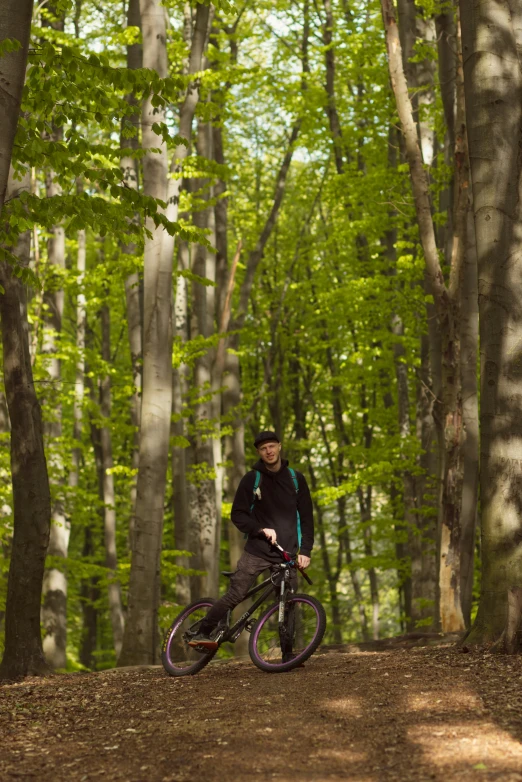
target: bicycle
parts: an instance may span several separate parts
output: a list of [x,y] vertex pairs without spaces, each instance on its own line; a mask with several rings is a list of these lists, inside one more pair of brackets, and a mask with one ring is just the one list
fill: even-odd
[[[322,604],[315,598],[304,593],[294,594],[290,587],[290,569],[297,567],[295,558],[276,544],[284,560],[268,578],[248,591],[244,600],[267,588],[246,612],[231,626],[231,610],[219,623],[213,636],[218,643],[218,647],[213,650],[188,646],[188,641],[198,633],[201,622],[210,608],[216,601],[212,598],[202,598],[187,606],[174,620],[165,636],[161,657],[164,668],[172,676],[194,675],[205,667],[218,652],[223,643],[234,643],[244,630],[250,633],[249,652],[252,663],[265,672],[285,672],[300,666],[315,652],[322,640],[326,627],[326,615]],[[250,619],[264,601],[273,594],[275,588],[279,593],[279,599],[256,620]],[[313,583],[304,570],[298,570],[309,584]],[[223,576],[231,577],[234,572],[222,571]]]

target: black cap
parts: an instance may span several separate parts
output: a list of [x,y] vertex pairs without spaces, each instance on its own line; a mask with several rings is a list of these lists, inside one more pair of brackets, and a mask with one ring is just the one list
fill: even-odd
[[254,445],[257,449],[262,442],[274,441],[279,443],[281,441],[276,434],[272,431],[261,431],[257,436],[254,441]]

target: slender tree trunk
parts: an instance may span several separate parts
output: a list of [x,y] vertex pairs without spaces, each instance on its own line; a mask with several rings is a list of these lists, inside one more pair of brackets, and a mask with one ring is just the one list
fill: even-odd
[[[48,263],[46,271],[46,289],[43,300],[44,308],[44,333],[42,343],[42,354],[49,356],[45,363],[50,382],[50,393],[53,398],[61,391],[61,369],[60,348],[65,295],[61,285],[61,274],[65,268],[65,233],[63,225],[57,224],[52,228],[48,246]],[[67,559],[70,534],[70,520],[65,514],[64,476],[64,454],[62,448],[62,405],[58,400],[54,405],[44,404],[44,429],[53,501],[48,555],[60,560]],[[56,563],[45,571],[43,586],[42,623],[44,629],[43,648],[48,662],[56,669],[66,668],[67,622],[67,574],[65,565]],[[60,33],[65,30],[65,12],[50,2],[47,9],[51,15],[42,20],[43,25]],[[62,196],[62,187],[52,168],[46,174],[46,197],[51,198]],[[50,137],[51,142],[61,142],[63,138],[63,127],[53,127]],[[76,27],[79,22],[77,10]]]
[[[178,144],[175,148],[170,167],[170,177],[168,181],[168,201],[166,213],[167,218],[174,223],[178,218],[180,194],[183,180],[181,175],[183,163],[189,153],[191,142],[193,120],[199,99],[199,80],[197,76],[189,85],[185,96],[180,107],[180,114],[178,135],[186,139],[187,144]],[[205,4],[198,4],[195,17],[188,68],[188,75],[195,75],[203,69],[203,56],[209,32],[209,20],[210,6]],[[166,235],[163,243],[162,252],[166,258],[172,260],[174,253],[174,237]]]
[[[314,502],[315,516],[319,533],[320,549],[324,572],[327,580],[329,593],[329,601],[332,614],[333,631],[334,643],[342,644],[342,624],[338,591],[338,583],[340,575],[342,551],[341,540],[338,541],[338,552],[335,570],[333,569],[330,556],[328,551],[325,530],[323,511],[322,507]],[[313,492],[317,491],[318,485],[314,469],[311,461],[309,458],[309,469],[311,485]]]
[[522,552],[519,543],[522,536],[521,477],[520,469],[521,459],[522,417],[520,401],[522,323],[522,219],[521,208],[522,164],[520,156],[520,137],[522,129],[522,30],[520,9],[507,2],[461,0],[461,14],[464,70],[478,269],[481,366],[480,456],[482,581],[479,611],[467,643],[485,643],[499,638],[506,622],[508,588],[522,586]]
[[[363,531],[363,537],[365,556],[370,559],[373,558],[373,552],[372,531],[371,527],[372,519],[372,487],[368,486],[365,491],[362,486],[358,488],[357,493],[359,502],[361,523]],[[380,607],[378,581],[377,573],[374,566],[370,565],[367,569],[370,585],[370,591],[372,607],[372,636],[373,640],[379,639],[380,626]]]
[[26,69],[33,5],[32,0],[4,0],[0,7],[0,40],[13,39],[20,43],[20,48],[16,51],[3,55],[0,62],[0,82],[2,86],[0,93],[0,104],[2,119],[0,126],[0,216],[3,209],[8,183],[11,160],[12,149],[18,122],[23,87],[25,80]]
[[[241,390],[239,366],[239,358],[236,353],[227,353],[225,360],[225,374],[222,382],[225,387],[223,398],[223,412],[226,417],[231,417],[233,434],[225,436],[225,460],[226,464],[225,489],[225,499],[227,503],[232,503],[239,484],[246,471],[246,462],[244,436],[244,423],[240,409],[241,399]],[[231,571],[235,570],[239,559],[243,551],[245,543],[243,534],[229,520],[228,525],[229,557]],[[243,656],[248,654],[248,640],[243,633],[235,644],[235,656]]]
[[85,386],[85,351],[86,311],[86,299],[84,291],[84,281],[86,265],[86,237],[85,230],[78,231],[77,270],[77,282],[79,290],[76,303],[76,351],[77,349],[73,411],[73,437],[75,444],[72,450],[72,467],[69,474],[69,486],[75,490],[78,486],[82,451],[81,445],[83,414],[83,405]]
[[[214,419],[215,408],[209,394],[212,384],[212,356],[209,351],[196,359],[194,369],[194,386],[199,398],[194,410],[195,435],[194,440],[194,460],[201,473],[196,483],[197,508],[192,521],[198,526],[199,566],[206,574],[193,582],[196,598],[204,595],[217,596],[219,580],[219,560],[220,518],[217,507],[215,478],[212,474],[215,470],[213,440],[208,431],[208,422]],[[195,282],[192,291],[192,322],[191,335],[209,338],[215,329],[213,289]],[[215,281],[215,257],[203,245],[196,245],[193,270],[198,277],[207,277]],[[206,159],[212,159],[211,139],[212,133],[210,125],[200,121],[198,125],[197,154]],[[194,223],[198,228],[212,230],[213,209],[208,207],[194,214]],[[202,199],[206,200],[213,195],[206,192],[208,181],[198,180],[197,184]]]
[[337,503],[338,507],[340,534],[342,542],[342,548],[345,557],[345,561],[349,571],[360,621],[363,640],[366,641],[370,640],[370,634],[364,598],[358,570],[354,566],[353,558],[351,548],[351,541],[347,523],[346,512],[346,497],[341,497]]
[[462,537],[461,587],[463,614],[467,626],[469,626],[472,604],[474,573],[474,558],[480,452],[479,433],[477,374],[478,333],[479,329],[477,262],[475,239],[475,229],[472,209],[468,209],[468,221],[466,255],[463,271],[461,307],[461,348],[462,352],[461,375],[464,437],[462,446],[463,460]]
[[[9,573],[5,622],[5,649],[0,671],[0,678],[13,679],[32,674],[45,674],[49,670],[43,654],[40,627],[40,608],[45,559],[50,535],[51,505],[49,483],[44,448],[40,406],[35,391],[30,357],[25,289],[8,264],[2,263],[0,267],[0,283],[5,291],[0,296],[0,311],[2,334],[4,382],[11,425],[11,468],[13,493],[14,529]],[[17,254],[21,259],[28,258],[30,237],[27,232],[20,240],[26,247],[18,247]]]
[[[158,651],[157,611],[160,591],[160,557],[162,537],[164,502],[169,445],[172,392],[172,334],[171,315],[172,259],[161,250],[165,232],[161,226],[156,228],[151,218],[147,218],[147,227],[152,236],[145,242],[144,263],[144,298],[143,383],[136,513],[128,597],[128,613],[119,665],[150,664],[156,660]],[[144,194],[166,201],[167,196],[167,149],[153,130],[153,123],[165,121],[164,108],[152,106],[154,97],[151,93],[142,104],[142,141],[144,149],[160,148],[160,152],[147,152],[143,160]],[[167,75],[165,11],[159,0],[140,0],[143,42],[143,65],[156,71],[161,78]]]
[[[120,584],[117,572],[117,551],[116,538],[117,526],[115,502],[114,478],[112,472],[113,465],[112,438],[110,426],[111,410],[111,390],[110,375],[106,373],[100,382],[100,411],[104,424],[100,429],[100,441],[102,465],[103,511],[105,551],[105,564],[109,571],[108,592],[109,609],[116,657],[120,655],[123,637],[124,623]],[[108,305],[104,305],[101,310],[102,358],[107,368],[111,365],[110,338],[110,313]]]
[[[90,669],[95,669],[96,665],[95,653],[97,646],[98,609],[96,605],[100,596],[97,577],[92,576],[82,581],[80,592],[83,618],[79,657],[81,664]],[[95,552],[93,542],[92,531],[90,527],[86,527],[82,555],[85,561],[90,561]]]
[[446,631],[458,631],[464,628],[460,589],[460,570],[462,471],[461,451],[462,411],[460,384],[459,282],[464,255],[465,225],[466,171],[465,128],[459,139],[461,164],[457,170],[460,180],[457,190],[459,197],[456,213],[458,222],[454,227],[453,252],[449,284],[446,288],[440,264],[431,212],[428,177],[424,169],[402,61],[402,54],[392,0],[382,0],[382,7],[391,80],[404,137],[421,240],[425,258],[427,278],[434,298],[442,344],[442,413],[445,429],[445,452],[440,553],[440,609],[442,629]]
[[[193,487],[188,485],[188,471],[191,449],[187,448],[188,442],[184,416],[184,398],[187,391],[188,367],[183,364],[173,369],[173,416],[172,429],[173,443],[171,451],[172,467],[172,498],[174,522],[174,540],[176,549],[182,551],[190,551],[190,518],[189,496]],[[175,338],[182,345],[189,340],[189,320],[187,294],[187,280],[178,272],[190,270],[189,250],[187,241],[181,240],[178,245],[178,263],[174,310]],[[180,572],[176,579],[176,598],[179,605],[188,605],[191,601],[191,577]],[[190,557],[183,555],[177,558],[177,565],[186,569],[190,567]]]
[[[423,448],[419,461],[423,473],[414,477],[409,475],[406,496],[411,489],[415,492],[414,523],[411,527],[409,545],[411,558],[412,598],[411,625],[432,618],[438,626],[439,609],[437,564],[439,560],[438,531],[437,519],[441,512],[442,494],[437,490],[432,500],[433,487],[442,487],[444,460],[444,442],[440,412],[442,360],[440,331],[437,322],[435,306],[426,301],[426,318],[428,326],[428,336],[422,334],[420,338],[421,365],[417,390],[417,432]],[[433,22],[422,18],[414,2],[410,0],[398,0],[399,34],[402,52],[402,64],[410,92],[412,112],[416,124],[420,150],[424,164],[431,164],[436,140],[430,126],[420,120],[419,106],[434,102],[433,86],[434,76],[433,62],[426,59],[419,61],[414,57],[416,39],[433,39]],[[450,143],[445,161],[451,167],[454,150],[454,120],[455,60],[454,42],[449,39],[451,10],[446,17],[442,14],[437,28],[439,51],[439,74]],[[447,224],[439,228],[442,244],[451,250],[453,217],[450,198],[453,191],[451,187],[441,194],[441,208],[449,209]],[[431,292],[426,273],[424,286],[427,295]]]
[[[130,402],[130,414],[134,432],[131,462],[131,468],[137,472],[139,465],[139,436],[141,420],[141,398],[142,376],[141,366],[142,354],[142,338],[143,322],[141,301],[142,295],[142,284],[138,271],[134,270],[125,278],[125,286],[128,336],[131,356],[134,390]],[[139,160],[135,157],[126,155],[119,161],[125,186],[135,190],[139,190]],[[142,67],[142,47],[141,42],[127,46],[127,69],[134,70]],[[122,148],[139,149],[139,114],[137,109],[128,119],[135,127],[135,135],[126,139],[122,133],[121,144]],[[127,12],[127,27],[141,27],[139,0],[129,0]],[[129,528],[129,537],[132,550],[132,542],[137,491],[137,481],[135,477],[131,487],[131,518]],[[121,248],[122,253],[134,258],[138,252],[135,243],[124,243]],[[126,97],[130,105],[136,105],[136,97],[131,94]]]
[[325,22],[323,25],[323,40],[325,52],[326,80],[325,86],[327,95],[327,102],[326,109],[330,131],[333,143],[334,155],[337,173],[342,175],[344,167],[343,151],[343,142],[341,125],[337,109],[335,91],[335,74],[336,70],[335,53],[333,38],[334,21],[331,0],[323,0],[325,15]]
[[[61,361],[58,357],[64,305],[64,291],[59,286],[59,277],[53,278],[53,269],[58,270],[58,275],[65,267],[65,234],[63,226],[57,225],[52,229],[48,247],[48,273],[51,277],[51,283],[45,295],[45,302],[47,311],[42,351],[43,355],[49,357],[46,361],[52,399],[56,399],[61,389]],[[51,411],[44,424],[49,456],[50,479],[55,488],[48,555],[60,559],[67,559],[70,533],[70,519],[66,516],[63,493],[63,473],[64,469],[62,447],[62,405],[56,402],[47,408]],[[67,613],[67,577],[64,566],[46,568],[43,586],[42,622],[44,629],[43,649],[48,661],[54,669],[66,669]],[[53,171],[48,173],[46,185],[47,197],[50,198],[61,194],[61,187],[56,183]],[[56,132],[57,137],[61,137],[61,131]]]
[[[10,427],[9,416],[7,406],[7,402],[4,391],[0,391],[0,436],[3,442],[6,436],[10,431]],[[3,541],[0,549],[0,553],[5,562],[9,561],[11,548],[11,539],[9,538]],[[0,636],[3,636],[5,628],[4,629],[5,610],[0,610]],[[8,574],[7,572],[1,576],[2,584],[0,588],[5,595],[7,588],[7,578]]]

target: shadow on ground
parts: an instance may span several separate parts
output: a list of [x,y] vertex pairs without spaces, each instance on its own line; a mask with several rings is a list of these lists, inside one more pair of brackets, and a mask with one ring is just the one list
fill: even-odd
[[351,780],[355,782],[483,780],[522,782],[522,747],[518,711],[514,708],[514,722],[505,719],[506,705],[511,702],[513,683],[520,684],[522,665],[518,658],[508,661],[460,654],[450,647],[348,653],[337,650],[317,655],[303,668],[287,674],[264,674],[245,661],[211,665],[196,677],[169,679],[160,668],[126,669],[107,673],[66,675],[42,681],[32,680],[0,688],[0,779],[69,780],[73,782],[102,779],[135,782],[193,782],[201,780],[243,780],[252,777],[262,780]]

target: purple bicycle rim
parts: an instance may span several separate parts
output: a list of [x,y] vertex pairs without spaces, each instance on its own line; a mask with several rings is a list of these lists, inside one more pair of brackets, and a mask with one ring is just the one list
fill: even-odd
[[[263,664],[268,665],[274,668],[280,668],[289,664],[287,663],[275,663],[273,664],[267,663],[257,654],[257,643],[259,634],[261,630],[265,625],[268,620],[279,607],[277,603],[265,617],[265,620],[262,625],[258,625],[254,634],[254,648],[256,651],[256,656]],[[310,645],[312,645],[316,638],[320,625],[318,620],[315,634],[305,650],[300,654],[296,656],[292,662],[293,663],[301,658],[306,652]],[[318,619],[319,617],[316,607],[311,601],[304,598],[294,602],[302,603],[306,603],[311,606],[314,610]]]
[[[165,653],[168,659],[170,665],[174,668],[179,668],[181,671],[186,669],[179,666],[172,662],[170,656],[170,652],[171,642],[179,626],[194,609],[194,607],[192,607],[191,611],[187,611],[180,616],[176,624],[172,629],[170,633],[168,641],[165,649]],[[212,607],[212,603],[204,603],[198,604],[202,607],[209,606],[207,607]]]

